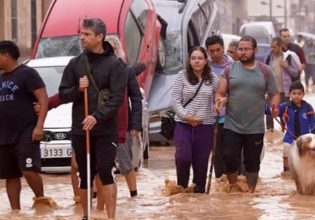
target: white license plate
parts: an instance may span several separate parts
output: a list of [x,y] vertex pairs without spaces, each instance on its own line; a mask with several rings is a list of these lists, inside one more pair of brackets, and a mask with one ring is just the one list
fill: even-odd
[[42,148],[41,151],[41,158],[67,158],[71,157],[72,150],[71,148],[59,147],[55,146],[57,147],[52,147]]

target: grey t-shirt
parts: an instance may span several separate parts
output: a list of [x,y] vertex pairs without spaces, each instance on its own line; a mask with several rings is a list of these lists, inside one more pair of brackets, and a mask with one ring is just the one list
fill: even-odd
[[252,69],[245,69],[239,61],[232,64],[228,82],[229,90],[227,107],[226,108],[226,112],[224,128],[234,131],[241,134],[255,134],[264,133],[265,128],[264,125],[265,93],[270,93],[277,92],[278,89],[274,75],[269,67],[267,67],[269,76],[267,82],[258,64]]

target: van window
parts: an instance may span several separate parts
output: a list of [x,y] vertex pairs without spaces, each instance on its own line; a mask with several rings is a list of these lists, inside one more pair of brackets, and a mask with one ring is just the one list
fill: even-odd
[[[190,32],[194,33],[194,31],[197,38],[197,39],[194,40],[194,45],[190,45],[192,46],[199,45],[203,38],[211,17],[211,3],[210,5],[208,1],[204,1],[206,2],[196,5],[196,7],[195,12],[192,14],[191,19],[189,23],[189,28],[188,32],[192,31]],[[191,34],[189,33],[188,33],[189,35]]]
[[141,31],[144,31],[146,22],[147,15],[148,9],[147,3],[142,0],[134,0],[130,8],[130,9],[135,17],[141,29]]
[[126,20],[125,29],[125,34],[124,32],[125,38],[126,50],[126,54],[128,61],[128,62],[132,64],[136,62],[139,54],[141,43],[142,36],[141,35],[140,31],[136,22],[132,16],[130,12],[129,12]]
[[134,63],[136,62],[139,55],[141,44],[141,43],[144,33],[145,26],[147,18],[148,8],[147,3],[142,0],[134,0],[131,6],[130,5],[130,10],[127,16],[124,36],[125,34],[126,52],[127,57],[129,63]]

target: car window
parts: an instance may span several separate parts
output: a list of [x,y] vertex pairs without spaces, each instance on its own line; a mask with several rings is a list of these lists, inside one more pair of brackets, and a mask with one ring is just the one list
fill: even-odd
[[42,38],[39,43],[37,51],[35,57],[38,58],[50,57],[63,56],[75,56],[81,53],[81,49],[80,45],[79,36],[66,36],[64,37],[60,37]]
[[43,80],[46,86],[47,92],[49,97],[57,93],[58,93],[59,83],[60,85],[62,75],[65,68],[65,66],[53,66],[49,67],[35,67],[35,68]]

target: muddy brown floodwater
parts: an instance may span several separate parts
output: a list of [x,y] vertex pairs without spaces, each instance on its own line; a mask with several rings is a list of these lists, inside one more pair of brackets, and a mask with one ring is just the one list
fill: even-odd
[[[174,157],[174,147],[150,147],[150,158],[137,173],[139,197],[130,199],[127,186],[122,176],[118,175],[118,195],[116,219],[155,219],[206,220],[210,219],[221,220],[253,220],[257,219],[264,220],[295,220],[299,219],[304,220],[315,219],[315,196],[302,196],[296,193],[295,186],[292,180],[285,176],[281,176],[282,166],[282,134],[279,130],[272,133],[268,132],[265,137],[265,154],[261,165],[260,178],[255,193],[237,192],[227,193],[225,189],[227,183],[224,178],[217,180],[213,177],[210,195],[202,194],[182,193],[169,196],[165,196],[165,180],[176,180]],[[82,213],[80,205],[74,205],[72,191],[69,174],[61,175],[43,175],[45,187],[45,194],[53,198],[59,207],[40,206],[32,208],[33,203],[32,199],[33,195],[24,180],[21,196],[21,211],[11,211],[5,190],[4,180],[0,180],[0,220],[72,220],[81,219]],[[92,219],[105,219],[104,214],[95,211],[96,201],[93,201]]]

